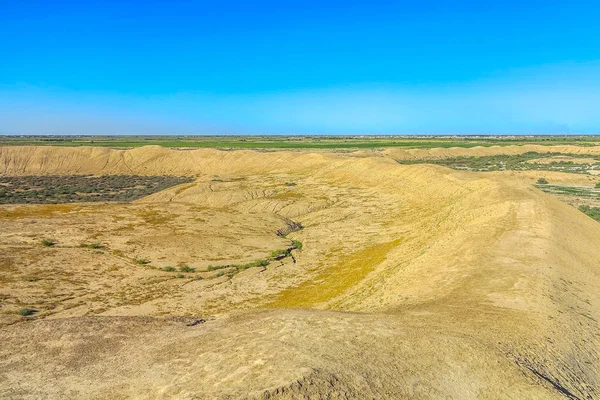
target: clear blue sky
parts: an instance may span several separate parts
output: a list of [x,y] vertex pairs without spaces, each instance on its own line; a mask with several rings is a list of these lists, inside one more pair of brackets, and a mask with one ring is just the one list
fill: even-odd
[[561,0],[421,1],[404,2],[348,1],[32,1],[0,0],[0,133],[9,134],[280,134],[528,133],[600,133],[600,1]]

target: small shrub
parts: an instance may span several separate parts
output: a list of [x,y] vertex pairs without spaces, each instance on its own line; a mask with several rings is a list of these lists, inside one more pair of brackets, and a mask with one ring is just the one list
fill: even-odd
[[253,263],[253,266],[259,266],[264,267],[269,265],[270,261],[265,259],[263,260],[259,260]]
[[166,266],[160,269],[163,271],[172,272],[176,270],[177,269],[171,266]]
[[29,316],[37,312],[38,312],[38,310],[29,308],[23,308],[19,310],[19,315],[24,316]]
[[292,247],[295,249],[301,250],[303,246],[302,242],[297,240],[292,240]]
[[139,258],[135,258],[134,261],[137,264],[142,265],[146,265],[151,263],[151,261],[147,259]]
[[293,187],[291,186],[296,186],[296,183],[294,182],[287,182],[286,181],[285,186]]
[[216,277],[220,277],[224,275],[224,272],[221,271],[217,273],[216,276]]
[[254,267],[265,267],[269,265],[270,261],[266,259],[261,259],[263,260],[257,260],[246,264],[240,265],[236,265],[235,268],[239,270],[243,270]]
[[288,256],[290,255],[288,250],[276,250],[271,252],[271,257],[277,259],[283,258]]
[[600,182],[599,182],[595,184],[595,188],[600,188]]
[[46,247],[50,247],[54,246],[57,242],[53,240],[49,239],[45,239],[41,241],[41,244]]
[[537,184],[547,184],[549,183],[546,179],[542,177],[543,178],[540,178],[537,180]]
[[185,272],[190,273],[195,272],[195,268],[190,267],[186,265],[182,265],[184,266],[180,266],[179,269],[181,272]]
[[181,278],[185,278],[186,277],[182,274],[178,274],[177,273],[176,278],[181,279]]

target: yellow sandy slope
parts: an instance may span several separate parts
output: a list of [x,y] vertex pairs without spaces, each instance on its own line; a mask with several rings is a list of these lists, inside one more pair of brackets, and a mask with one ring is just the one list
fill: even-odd
[[[600,225],[577,210],[534,188],[519,174],[458,172],[431,165],[398,165],[399,149],[383,156],[369,157],[321,153],[197,150],[181,151],[147,147],[127,151],[91,148],[13,147],[0,149],[0,174],[168,174],[196,176],[195,184],[170,189],[120,208],[108,205],[43,217],[0,218],[3,228],[2,245],[33,259],[33,239],[18,233],[37,225],[64,227],[65,242],[75,242],[82,234],[72,221],[122,215],[148,207],[178,215],[173,218],[191,241],[180,249],[171,231],[154,252],[174,257],[192,244],[200,248],[223,230],[233,235],[236,226],[257,227],[255,232],[240,231],[235,239],[266,236],[250,248],[258,254],[273,245],[260,228],[275,229],[279,217],[301,222],[306,228],[289,236],[303,241],[303,250],[294,252],[298,262],[251,269],[227,279],[164,284],[172,285],[141,302],[111,303],[95,314],[89,298],[115,295],[110,288],[127,278],[129,287],[143,287],[160,272],[124,267],[119,278],[97,272],[107,260],[95,258],[96,266],[85,275],[106,282],[98,288],[86,280],[86,294],[74,309],[58,305],[55,313],[42,320],[14,323],[2,329],[3,344],[0,348],[0,398],[333,398],[430,398],[481,399],[600,398]],[[106,228],[105,241],[130,252],[145,248],[144,237],[152,237],[152,228],[139,221],[141,233],[128,232],[120,243],[118,226]],[[480,151],[484,149],[405,150],[411,157]],[[0,292],[15,297],[34,286],[6,280]],[[184,318],[168,317],[187,314],[214,314],[204,323],[188,327]],[[77,251],[66,244],[46,256],[64,262]],[[4,268],[26,268],[30,263],[5,259]],[[196,253],[198,266],[211,252]],[[124,242],[125,238],[138,240],[135,250]],[[283,188],[291,180],[297,186]],[[228,182],[213,182],[215,176]]]

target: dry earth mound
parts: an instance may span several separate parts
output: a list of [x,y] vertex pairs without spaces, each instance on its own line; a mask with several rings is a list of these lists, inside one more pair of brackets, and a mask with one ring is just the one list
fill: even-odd
[[[600,224],[511,174],[459,172],[431,165],[400,165],[391,157],[355,157],[341,154],[202,150],[179,151],[153,147],[125,150],[86,148],[14,147],[0,149],[0,173],[6,175],[106,174],[193,175],[196,181],[160,192],[130,204],[75,205],[65,210],[42,206],[3,207],[0,268],[0,292],[4,322],[0,352],[0,397],[9,398],[374,398],[557,398],[600,399],[600,253]],[[209,271],[209,265],[241,263],[268,257],[271,250],[287,246],[294,239],[303,245],[290,251],[291,257],[239,270],[232,267]],[[40,308],[37,320],[25,321],[14,312],[25,303]],[[197,269],[178,279],[163,267],[180,262]],[[40,238],[52,232],[60,233],[57,245],[47,248],[39,245]],[[77,243],[96,239],[107,247],[98,253]],[[294,222],[305,228],[276,235]],[[151,264],[134,263],[146,254]]]

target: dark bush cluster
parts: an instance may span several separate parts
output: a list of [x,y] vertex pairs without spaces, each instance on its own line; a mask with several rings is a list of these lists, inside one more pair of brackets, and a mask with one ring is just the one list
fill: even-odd
[[70,176],[36,176],[0,177],[0,204],[46,204],[105,201],[129,202],[176,185],[193,181],[190,177],[159,176],[115,175],[96,176],[83,175],[74,175]]
[[50,247],[54,246],[57,242],[55,240],[49,239],[43,239],[41,242],[42,245],[46,247]]
[[38,310],[30,308],[23,308],[19,310],[19,315],[24,316],[29,316],[34,314],[39,311]]
[[189,267],[191,266],[184,265],[179,267],[179,271],[184,272],[191,273],[195,272],[195,268]]

